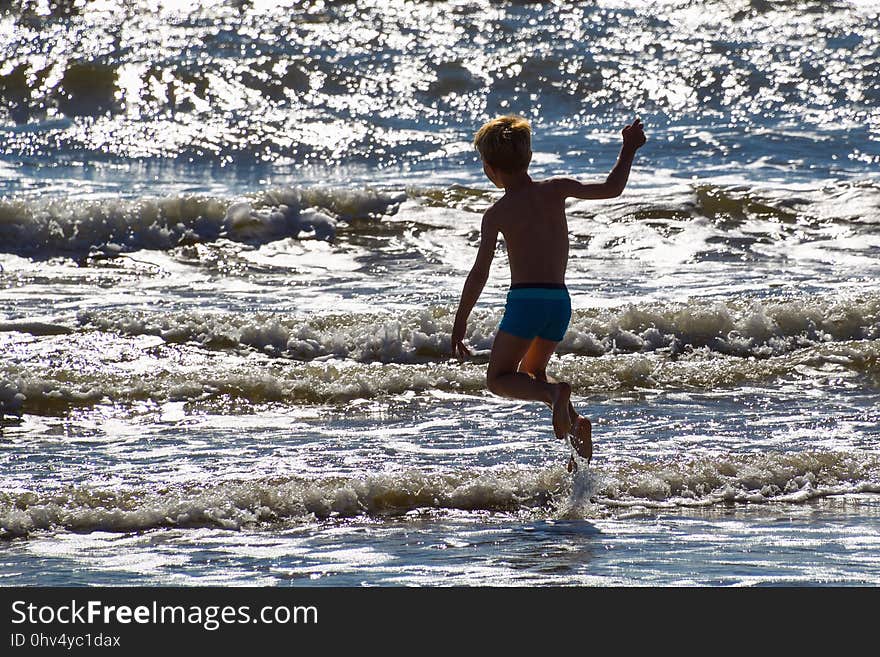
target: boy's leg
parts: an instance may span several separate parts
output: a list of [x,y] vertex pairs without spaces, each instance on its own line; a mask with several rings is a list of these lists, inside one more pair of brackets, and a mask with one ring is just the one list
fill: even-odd
[[[519,365],[519,371],[527,374],[538,380],[553,384],[556,380],[547,374],[546,367],[556,348],[558,343],[539,337],[535,337]],[[570,402],[568,408],[571,425],[572,444],[579,455],[589,461],[592,456],[592,448],[591,423],[587,417],[579,415]]]
[[487,375],[487,383],[490,390],[495,394],[511,398],[544,402],[552,408],[554,432],[559,439],[564,438],[569,432],[571,425],[568,408],[570,396],[570,386],[566,383],[549,382],[536,379],[518,370],[519,364],[529,350],[532,340],[515,336],[499,329],[493,343]]

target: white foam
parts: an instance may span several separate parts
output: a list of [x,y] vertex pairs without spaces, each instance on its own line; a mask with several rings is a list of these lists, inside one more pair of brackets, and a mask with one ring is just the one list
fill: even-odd
[[333,478],[312,480],[304,479],[235,481],[212,485],[199,484],[175,489],[108,491],[80,488],[41,495],[30,492],[0,493],[0,536],[19,536],[43,529],[63,528],[78,531],[135,531],[163,527],[197,527],[210,526],[233,529],[260,523],[342,516],[401,514],[417,509],[426,508],[514,512],[521,509],[545,505],[555,490],[565,485],[564,471],[558,468],[550,471],[509,469],[505,471],[462,472],[445,475],[430,475],[415,471],[376,475],[358,479]]
[[[778,300],[735,299],[728,302],[695,300],[682,304],[642,304],[610,309],[576,309],[558,352],[588,356],[637,352],[671,351],[676,355],[686,349],[703,348],[729,355],[769,357],[832,341],[880,339],[880,295],[868,294],[846,297],[807,297]],[[261,314],[214,314],[195,311],[168,313],[137,311],[83,311],[77,316],[81,326],[130,335],[157,335],[169,342],[195,342],[210,348],[249,348],[302,360],[333,356],[364,362],[374,361],[407,363],[448,358],[455,308],[443,306],[388,315],[370,313],[307,317]],[[475,311],[468,325],[467,339],[475,350],[490,350],[502,311]]]
[[[471,362],[389,363],[342,360],[299,362],[262,356],[220,354],[206,359],[205,353],[188,356],[186,347],[176,347],[165,355],[170,359],[157,361],[148,354],[121,365],[107,365],[93,352],[95,366],[78,347],[80,343],[65,335],[65,346],[52,356],[55,361],[51,367],[26,361],[0,364],[4,414],[58,414],[72,407],[119,403],[190,401],[223,403],[231,399],[257,405],[267,403],[329,403],[432,391],[485,393],[485,364]],[[749,381],[762,382],[788,376],[828,376],[827,366],[836,378],[846,371],[880,376],[880,340],[825,343],[777,356],[758,359],[717,354],[703,347],[672,360],[659,352],[607,355],[592,359],[570,355],[551,361],[550,370],[555,376],[570,383],[576,394],[645,389],[695,389],[712,390]]]
[[140,531],[163,527],[215,527],[234,529],[268,523],[312,521],[316,518],[397,515],[424,509],[536,514],[559,519],[586,518],[616,510],[687,507],[738,504],[803,503],[813,499],[839,495],[880,494],[880,461],[875,454],[829,452],[743,454],[603,467],[582,467],[573,478],[560,465],[545,469],[519,467],[427,473],[409,470],[359,477],[297,478],[199,482],[171,487],[146,485],[143,489],[104,490],[82,487],[49,492],[15,491],[0,493],[0,537],[24,536],[38,530],[109,531]]
[[237,199],[205,196],[170,196],[162,198],[84,200],[60,198],[13,199],[0,201],[0,234],[5,250],[43,257],[64,254],[84,255],[98,251],[108,256],[140,249],[166,249],[224,238],[239,241],[265,242],[282,238],[306,235],[328,240],[334,236],[339,222],[359,218],[375,219],[395,212],[398,205],[405,197],[401,192],[387,193],[368,189],[354,190],[315,187],[311,188],[279,188]]

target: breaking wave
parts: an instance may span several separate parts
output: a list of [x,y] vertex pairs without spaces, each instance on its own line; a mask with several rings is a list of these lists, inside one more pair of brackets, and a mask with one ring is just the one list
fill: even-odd
[[263,243],[287,237],[315,237],[319,239],[333,239],[340,224],[354,220],[375,220],[395,212],[404,195],[367,189],[353,190],[315,187],[311,188],[279,188],[237,199],[203,196],[171,196],[162,198],[85,200],[48,198],[0,200],[0,243],[2,251],[39,258],[63,255],[81,258],[88,255],[105,257],[142,249],[166,249],[223,239],[240,242]]
[[0,537],[12,538],[43,530],[135,532],[165,527],[217,527],[227,529],[337,517],[400,515],[416,511],[451,510],[593,517],[627,507],[680,508],[738,504],[801,503],[830,496],[861,493],[880,493],[880,461],[875,455],[832,452],[809,452],[736,455],[584,469],[573,480],[561,466],[538,470],[524,467],[429,474],[413,470],[354,478],[330,477],[315,479],[295,477],[117,490],[105,490],[84,486],[49,492],[19,491],[0,493]]
[[[337,403],[353,399],[385,397],[409,392],[442,391],[477,393],[485,392],[485,364],[454,362],[410,364],[390,363],[361,363],[346,361],[291,363],[269,359],[220,364],[204,358],[201,364],[167,368],[148,363],[140,371],[124,370],[92,371],[80,362],[50,369],[27,365],[4,365],[0,371],[0,414],[17,415],[24,413],[51,415],[64,413],[75,407],[174,401],[221,404],[227,399],[252,404]],[[847,373],[864,374],[873,385],[880,384],[880,339],[823,344],[764,359],[734,357],[699,349],[674,361],[659,353],[605,355],[594,359],[568,355],[551,364],[552,373],[571,384],[575,394],[599,394],[636,390],[714,390],[747,382],[760,382],[787,377],[803,378],[837,376]]]
[[[457,185],[436,188],[411,185],[393,189],[353,188],[312,186],[273,188],[238,197],[179,195],[160,197],[86,199],[71,197],[15,197],[0,199],[0,251],[40,259],[63,256],[83,262],[146,249],[167,250],[223,240],[235,243],[262,244],[286,238],[333,240],[337,238],[357,239],[362,232],[397,233],[409,248],[418,248],[420,244],[408,242],[407,231],[474,228],[477,216],[498,197],[482,188]],[[880,220],[880,187],[868,180],[797,190],[763,188],[752,185],[680,184],[671,191],[660,185],[648,194],[630,195],[625,201],[571,203],[568,210],[575,249],[605,240],[602,249],[628,256],[649,244],[660,245],[671,239],[687,239],[695,257],[760,260],[768,257],[821,258],[845,262],[852,257],[867,265],[877,244],[874,227]],[[371,243],[370,248],[383,249],[382,243]]]
[[[630,305],[620,309],[576,310],[558,353],[591,356],[627,353],[665,352],[675,357],[698,348],[734,356],[766,358],[829,342],[880,339],[880,295],[867,294],[857,297],[807,297],[776,300],[740,299],[727,302],[695,300],[682,304]],[[197,311],[166,313],[143,311],[81,311],[77,317],[80,327],[131,336],[154,335],[169,343],[195,343],[208,349],[254,349],[273,355],[308,361],[329,356],[362,362],[409,363],[449,358],[454,308],[434,307],[424,310],[402,312],[392,317],[386,314],[347,314],[304,318],[266,314],[205,313]],[[479,350],[489,349],[501,314],[496,312],[477,311],[470,320],[467,338]]]

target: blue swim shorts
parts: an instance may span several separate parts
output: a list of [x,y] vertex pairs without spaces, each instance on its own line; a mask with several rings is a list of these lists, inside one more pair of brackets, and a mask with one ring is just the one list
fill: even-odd
[[564,284],[534,284],[513,284],[508,292],[505,312],[498,329],[516,336],[527,339],[538,337],[551,341],[558,342],[563,339],[571,317],[571,306],[569,294]]

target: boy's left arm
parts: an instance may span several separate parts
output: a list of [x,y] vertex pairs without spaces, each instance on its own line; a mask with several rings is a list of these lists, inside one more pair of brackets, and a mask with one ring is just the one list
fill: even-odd
[[468,318],[482,291],[488,279],[491,264],[494,256],[499,230],[492,218],[490,209],[484,216],[481,227],[481,237],[479,247],[475,261],[467,278],[463,289],[451,336],[451,346],[453,354],[462,359],[470,355],[470,351],[463,341],[466,330]]

